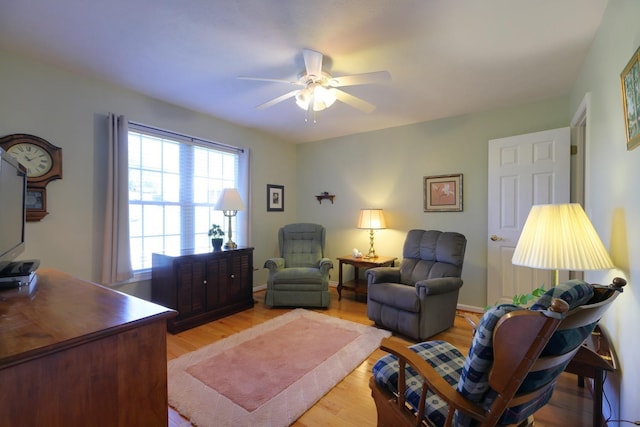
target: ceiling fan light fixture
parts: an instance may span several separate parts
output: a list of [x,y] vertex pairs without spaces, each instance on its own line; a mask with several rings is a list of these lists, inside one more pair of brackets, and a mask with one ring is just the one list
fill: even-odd
[[313,111],[321,111],[331,106],[336,100],[335,89],[326,87],[319,85],[314,85],[312,84],[298,92],[295,97],[296,99],[296,104],[302,109],[306,111],[309,109],[310,103],[313,107]]
[[296,103],[300,108],[304,110],[308,110],[309,104],[313,98],[313,90],[309,87],[305,87],[307,88],[302,89],[295,95]]
[[258,80],[296,85],[298,89],[287,92],[257,106],[258,109],[264,109],[294,97],[297,106],[307,112],[306,121],[312,112],[322,111],[332,106],[337,100],[368,114],[375,110],[375,105],[367,102],[340,89],[341,87],[379,83],[384,83],[390,81],[390,74],[386,71],[381,71],[348,75],[335,78],[328,72],[322,69],[324,55],[320,52],[308,49],[303,49],[303,56],[305,67],[298,75],[296,81],[270,78],[250,77],[239,77],[248,80]]
[[[336,100],[335,89],[331,88],[327,88],[323,86],[317,86],[314,91],[314,111],[320,111],[331,106]],[[322,108],[316,108],[320,106]]]

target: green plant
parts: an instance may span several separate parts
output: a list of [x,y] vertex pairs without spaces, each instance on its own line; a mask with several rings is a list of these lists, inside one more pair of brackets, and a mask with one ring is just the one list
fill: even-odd
[[208,230],[208,235],[213,238],[221,238],[224,236],[224,232],[220,225],[214,224],[212,224],[212,227]]
[[[543,285],[535,289],[530,293],[522,294],[517,294],[513,296],[512,300],[512,304],[520,306],[527,306],[534,298],[538,298],[544,294],[546,290],[543,283]],[[494,305],[485,307],[485,311],[486,311],[499,303],[496,302]]]
[[526,306],[531,301],[535,298],[539,298],[541,296],[545,293],[544,285],[540,287],[535,289],[530,293],[519,295],[517,294],[513,296],[513,305]]

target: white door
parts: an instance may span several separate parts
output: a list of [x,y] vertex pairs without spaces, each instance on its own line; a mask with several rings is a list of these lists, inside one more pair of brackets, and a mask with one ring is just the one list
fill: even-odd
[[570,129],[568,127],[489,141],[488,176],[488,217],[487,304],[492,305],[497,302],[510,302],[515,294],[527,293],[540,286],[550,287],[553,281],[552,272],[515,266],[510,262],[523,226],[533,204],[568,203],[570,199]]

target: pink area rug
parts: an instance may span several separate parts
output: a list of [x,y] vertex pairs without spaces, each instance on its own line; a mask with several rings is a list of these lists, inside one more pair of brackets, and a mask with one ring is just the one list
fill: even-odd
[[287,426],[292,423],[371,354],[378,347],[382,337],[389,336],[389,332],[368,326],[335,318],[307,310],[297,309],[168,362],[168,385],[170,405],[197,426]]

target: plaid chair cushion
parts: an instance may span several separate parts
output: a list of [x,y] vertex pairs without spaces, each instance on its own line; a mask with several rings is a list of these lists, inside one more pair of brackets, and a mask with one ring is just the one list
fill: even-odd
[[503,304],[492,308],[485,312],[478,325],[470,348],[468,357],[465,361],[464,366],[457,389],[464,397],[474,402],[479,402],[484,399],[489,388],[488,379],[489,370],[493,363],[493,331],[495,326],[502,316],[508,313],[519,310],[523,310],[523,308],[509,304]]
[[[592,300],[594,293],[593,287],[589,284],[580,280],[571,280],[561,283],[550,289],[531,306],[530,310],[544,310],[548,308],[553,298],[561,298],[569,304],[569,310],[588,303]],[[541,355],[556,355],[566,353],[574,349],[583,342],[586,337],[591,334],[597,323],[597,322],[585,326],[577,328],[556,331],[550,339]],[[536,389],[546,384],[564,370],[566,364],[553,370],[540,371],[529,373],[519,388],[519,392],[528,392]]]
[[588,302],[593,297],[593,290],[592,286],[585,282],[577,279],[575,280],[571,280],[561,283],[556,286],[549,289],[530,307],[530,310],[544,310],[548,308],[555,297],[563,300],[569,304],[569,310],[573,309]]
[[[452,345],[444,341],[436,340],[413,345],[409,347],[431,365],[450,385],[455,386],[459,380],[465,357]],[[377,383],[397,395],[397,386],[399,366],[396,356],[390,354],[379,359],[372,369],[374,378]],[[425,416],[433,423],[439,426],[444,424],[448,408],[445,402],[429,391],[426,400]],[[411,367],[407,366],[406,372],[407,388],[405,395],[406,402],[417,412],[421,392],[422,380]]]
[[[580,280],[571,280],[559,284],[555,287],[551,288],[543,295],[531,306],[530,310],[544,310],[549,307],[553,298],[560,298],[567,302],[570,310],[587,303],[591,300],[594,295],[593,287],[589,284]],[[563,354],[573,349],[578,345],[582,343],[587,336],[591,334],[597,323],[585,326],[586,327],[558,331],[552,336],[541,355],[559,354]]]

